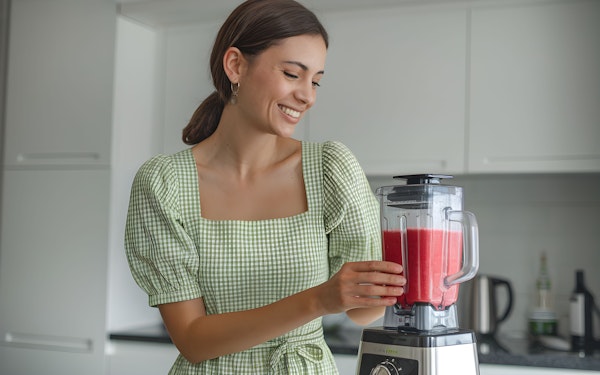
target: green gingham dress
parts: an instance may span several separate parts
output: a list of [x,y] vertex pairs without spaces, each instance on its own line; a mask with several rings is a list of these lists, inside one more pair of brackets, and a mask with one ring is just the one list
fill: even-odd
[[[381,258],[378,204],[355,157],[345,146],[337,142],[314,143],[302,142],[302,165],[308,204],[306,212],[289,217],[253,221],[231,220],[211,220],[202,218],[196,165],[191,150],[187,149],[170,156],[159,155],[146,162],[139,170],[133,182],[126,227],[125,243],[128,260],[134,279],[148,293],[150,306],[203,297],[208,315],[251,309],[266,305],[324,282],[346,262]],[[325,375],[338,373],[332,355],[323,338],[321,317],[283,335],[245,351],[193,364],[179,355],[169,374],[303,374]]]

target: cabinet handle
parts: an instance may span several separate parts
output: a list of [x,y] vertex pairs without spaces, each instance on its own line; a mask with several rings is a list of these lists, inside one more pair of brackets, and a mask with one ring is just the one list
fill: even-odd
[[21,153],[17,155],[17,162],[23,163],[26,162],[67,162],[96,161],[100,159],[100,154],[92,152],[50,152],[48,153]]
[[90,339],[76,338],[56,336],[8,332],[4,336],[3,344],[8,346],[58,351],[84,353],[92,353],[93,341]]

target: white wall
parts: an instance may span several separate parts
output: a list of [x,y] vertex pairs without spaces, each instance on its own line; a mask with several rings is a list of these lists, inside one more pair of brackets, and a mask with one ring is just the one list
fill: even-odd
[[108,318],[107,327],[109,331],[156,322],[160,319],[156,310],[148,307],[146,295],[138,288],[130,274],[124,251],[124,231],[131,184],[136,171],[143,162],[162,150],[162,100],[163,63],[164,55],[161,50],[160,33],[119,17],[117,21],[117,38],[114,95],[111,184],[108,296]]

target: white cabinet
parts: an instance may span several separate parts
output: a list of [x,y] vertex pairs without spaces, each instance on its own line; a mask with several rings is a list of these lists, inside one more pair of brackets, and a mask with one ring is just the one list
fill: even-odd
[[110,186],[110,163],[116,6],[112,0],[20,0],[11,2],[3,157],[0,248],[0,373],[16,375],[47,374],[104,375],[106,326],[108,225]]
[[108,375],[166,375],[173,364],[179,353],[175,346],[171,344],[157,343],[129,342],[127,341],[110,341],[107,359],[108,363]]
[[464,173],[465,119],[466,10],[413,10],[400,7],[373,11],[339,12],[324,15],[323,20],[330,35],[330,45],[322,85],[317,91],[317,101],[310,114],[309,123],[309,139],[317,141],[328,140],[340,140],[350,147],[367,173],[373,175],[388,175],[419,172]]
[[471,64],[469,158],[468,171],[473,173],[486,172],[579,172],[600,171],[600,44],[597,39],[600,34],[600,1],[571,1],[567,2],[539,2],[534,5],[473,9],[471,19]]
[[9,170],[4,172],[0,244],[0,373],[13,375],[46,374],[102,374],[104,355],[106,300],[106,275],[108,228],[109,171]]
[[338,371],[340,375],[355,375],[357,368],[357,355],[350,355],[334,354],[334,359],[337,366]]
[[110,133],[112,117],[112,95],[116,6],[112,0],[21,0],[11,2],[9,53],[7,80],[5,146],[4,164],[11,167],[34,166],[62,166],[67,165],[108,166],[110,159]]
[[600,372],[583,370],[565,369],[534,367],[503,365],[480,364],[480,375],[598,375]]

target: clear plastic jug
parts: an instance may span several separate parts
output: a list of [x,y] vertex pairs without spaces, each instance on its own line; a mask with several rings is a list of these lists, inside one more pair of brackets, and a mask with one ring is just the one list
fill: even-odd
[[398,298],[398,305],[403,309],[409,309],[415,304],[429,304],[437,310],[442,310],[455,303],[458,298],[458,284],[469,280],[475,276],[479,267],[478,252],[478,229],[475,216],[471,212],[463,211],[463,195],[461,187],[444,185],[439,182],[443,178],[451,178],[453,176],[425,174],[393,177],[407,180],[405,185],[379,187],[376,192],[380,202],[383,251],[383,259],[402,264],[407,281],[404,294]]

